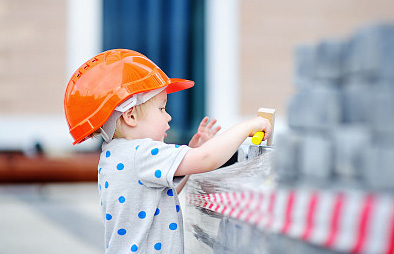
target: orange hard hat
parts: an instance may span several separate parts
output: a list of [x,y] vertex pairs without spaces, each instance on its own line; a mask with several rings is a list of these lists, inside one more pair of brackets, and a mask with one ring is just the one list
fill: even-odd
[[112,49],[104,52],[94,57],[82,65],[73,75],[68,83],[65,93],[64,104],[64,108],[67,122],[75,144],[80,143],[89,138],[91,134],[102,126],[107,120],[117,106],[131,96],[138,93],[145,92],[167,86],[166,89],[167,93],[172,93],[192,87],[195,82],[183,79],[171,79],[155,64],[145,56],[135,51],[124,49]]

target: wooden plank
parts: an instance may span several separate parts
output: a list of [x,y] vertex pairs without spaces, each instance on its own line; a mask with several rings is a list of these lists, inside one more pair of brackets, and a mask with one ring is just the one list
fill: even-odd
[[267,139],[267,146],[271,146],[272,145],[274,129],[275,119],[275,109],[263,108],[259,108],[257,114],[259,116],[265,118],[270,121],[271,127],[272,125],[272,130],[271,134]]

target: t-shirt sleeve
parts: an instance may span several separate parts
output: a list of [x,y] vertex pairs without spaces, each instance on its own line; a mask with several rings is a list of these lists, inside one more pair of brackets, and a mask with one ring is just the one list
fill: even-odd
[[174,181],[174,175],[179,165],[187,152],[190,148],[184,145],[182,146],[155,141],[151,141],[144,140],[137,148],[135,160],[135,169],[140,182],[147,187],[169,187],[174,188],[176,184]]

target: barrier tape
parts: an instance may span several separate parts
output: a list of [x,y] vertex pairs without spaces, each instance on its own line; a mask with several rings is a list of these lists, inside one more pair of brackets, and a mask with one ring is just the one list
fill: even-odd
[[373,254],[377,253],[394,254],[394,200],[392,195],[385,195],[353,191],[343,192],[299,190],[271,189],[257,192],[253,191],[204,194],[199,195],[193,194],[187,194],[186,199],[189,204],[206,209],[254,225],[260,229],[293,237],[328,248],[344,252]]

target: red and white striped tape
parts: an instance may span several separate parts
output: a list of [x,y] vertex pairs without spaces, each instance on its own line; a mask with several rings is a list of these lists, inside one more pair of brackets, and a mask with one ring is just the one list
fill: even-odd
[[207,209],[251,224],[261,229],[294,237],[328,248],[351,253],[371,253],[394,254],[394,199],[392,195],[385,195],[353,191],[345,192],[302,190],[271,189],[257,192],[250,191],[240,192],[201,194],[202,195],[188,194],[186,198],[189,204]]

